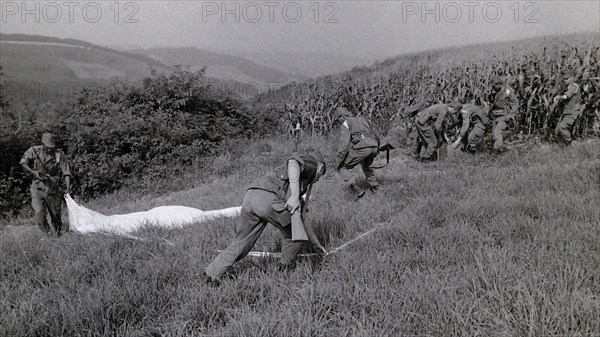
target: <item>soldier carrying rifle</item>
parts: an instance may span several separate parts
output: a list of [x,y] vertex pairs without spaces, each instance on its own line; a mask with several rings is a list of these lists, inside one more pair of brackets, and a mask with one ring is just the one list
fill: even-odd
[[66,185],[66,193],[70,193],[70,166],[67,158],[63,151],[56,148],[55,138],[53,134],[49,133],[44,133],[42,137],[42,145],[30,147],[24,154],[20,162],[23,168],[32,174],[34,178],[30,189],[32,200],[32,206],[35,212],[34,219],[41,230],[48,235],[52,235],[52,230],[47,221],[47,215],[49,214],[54,232],[59,236],[68,231],[68,226],[63,226],[61,215],[62,197],[60,191],[60,173],[62,172]]

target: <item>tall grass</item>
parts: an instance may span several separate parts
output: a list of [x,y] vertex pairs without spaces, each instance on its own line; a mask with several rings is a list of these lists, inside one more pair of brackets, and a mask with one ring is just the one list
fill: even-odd
[[[43,239],[35,228],[9,227],[2,232],[0,240],[0,335],[5,336],[276,336],[596,336],[600,335],[600,203],[600,146],[595,142],[562,149],[550,146],[517,149],[495,159],[484,155],[452,158],[442,163],[422,164],[414,162],[398,151],[391,164],[377,173],[383,185],[377,195],[368,195],[356,203],[349,200],[331,172],[316,188],[308,215],[328,249],[333,249],[380,223],[386,224],[380,230],[323,260],[300,259],[295,270],[279,271],[276,260],[247,258],[235,264],[219,289],[203,284],[203,269],[234,234],[236,219],[224,219],[176,230],[146,229],[139,233],[145,241],[98,235],[84,236],[72,234],[56,239]],[[244,154],[231,161],[231,171],[206,184],[150,200],[98,199],[87,206],[106,213],[145,209],[161,204],[182,204],[207,209],[239,205],[250,177],[249,165],[260,165],[260,158],[284,159],[289,148],[282,141],[264,141],[248,146]],[[254,250],[278,251],[278,232],[269,227]],[[309,144],[326,150],[328,159],[332,156],[328,143],[314,138]]]

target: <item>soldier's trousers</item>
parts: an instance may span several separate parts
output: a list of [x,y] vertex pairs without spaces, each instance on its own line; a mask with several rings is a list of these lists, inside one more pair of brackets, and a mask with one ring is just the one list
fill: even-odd
[[351,171],[355,167],[360,164],[366,180],[371,187],[375,187],[378,186],[378,182],[375,176],[374,170],[370,167],[372,164],[378,152],[378,147],[366,147],[368,148],[355,149],[351,148],[343,164],[339,169],[339,173],[341,177],[346,183],[350,182],[351,186],[356,183],[355,178]]
[[494,146],[494,150],[499,150],[503,148],[504,146],[503,141],[504,137],[504,133],[507,126],[507,117],[504,115],[499,115],[501,116],[496,116],[496,117],[493,122],[493,130]]
[[421,143],[425,148],[420,155],[422,159],[429,159],[433,155],[436,150],[438,146],[438,141],[434,130],[431,125],[424,125],[416,121],[415,125],[417,129],[419,137]]
[[61,216],[62,197],[59,193],[47,195],[45,191],[41,191],[32,186],[30,190],[32,198],[32,204],[35,214],[34,219],[39,228],[45,233],[50,233],[52,228],[50,226],[47,220],[47,216],[50,215],[51,225],[58,235],[64,234],[62,233],[69,228],[63,228]]
[[415,129],[413,133],[411,133],[411,136],[414,141],[413,156],[415,157],[419,157],[422,149],[423,144],[421,140],[418,132],[415,126]]
[[570,111],[565,111],[561,117],[555,129],[555,135],[557,139],[562,139],[562,142],[566,145],[570,144],[572,140],[571,132],[576,120],[581,112],[582,106],[578,104],[575,108]]
[[250,189],[246,193],[244,197],[236,231],[236,235],[228,247],[219,254],[205,269],[206,274],[215,279],[219,279],[234,263],[242,259],[249,253],[268,223],[274,225],[282,234],[282,247],[280,263],[284,265],[290,264],[296,257],[302,246],[302,242],[292,242],[291,219],[291,215],[285,207],[285,200],[281,200],[276,194],[271,192],[257,189]]
[[483,141],[485,133],[485,126],[482,122],[477,122],[469,131],[467,139],[467,144],[466,149],[470,152],[474,152],[482,141]]

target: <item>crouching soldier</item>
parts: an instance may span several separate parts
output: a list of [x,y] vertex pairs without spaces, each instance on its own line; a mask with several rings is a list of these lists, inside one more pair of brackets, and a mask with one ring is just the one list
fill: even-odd
[[375,191],[379,184],[375,176],[374,171],[371,166],[379,150],[379,135],[373,130],[368,122],[362,117],[352,117],[352,115],[346,108],[338,107],[335,111],[334,116],[341,124],[339,145],[336,157],[338,162],[337,170],[340,176],[352,191],[360,196],[365,194],[357,185],[356,177],[352,174],[351,169],[360,164],[365,177],[371,191]]
[[269,222],[282,233],[281,265],[289,265],[295,259],[303,243],[293,238],[293,230],[301,228],[309,240],[320,252],[327,253],[316,236],[309,222],[304,222],[301,215],[304,204],[301,204],[301,196],[312,189],[312,185],[327,171],[323,155],[319,152],[315,151],[293,156],[279,169],[256,180],[247,190],[243,200],[235,237],[228,247],[219,254],[205,269],[208,284],[218,285],[220,278],[233,264],[246,256],[250,251]]
[[555,135],[557,140],[562,140],[563,145],[569,145],[572,140],[571,132],[574,124],[577,119],[581,114],[583,107],[581,103],[581,90],[579,85],[575,81],[575,73],[572,71],[567,71],[563,74],[563,78],[567,86],[567,91],[562,95],[556,96],[553,103],[557,104],[562,101],[565,101],[564,109],[555,130]]
[[431,161],[437,158],[433,155],[443,140],[443,135],[445,127],[444,124],[448,113],[453,113],[460,110],[462,104],[458,103],[451,103],[450,105],[444,104],[435,104],[418,113],[415,119],[415,125],[417,129],[421,143],[423,144],[424,149],[422,149],[418,159],[422,161]]
[[461,145],[462,145],[461,150],[474,154],[484,138],[485,132],[485,127],[489,120],[487,116],[487,112],[477,105],[471,104],[465,104],[462,108],[458,117],[458,123],[462,124],[458,137],[452,145],[454,149]]
[[70,193],[70,168],[68,160],[64,152],[56,148],[55,137],[50,133],[45,133],[42,137],[42,145],[30,147],[24,154],[20,162],[23,168],[32,174],[34,178],[30,189],[32,200],[32,206],[35,212],[34,218],[37,225],[45,234],[52,235],[53,231],[47,220],[47,215],[50,215],[51,223],[55,233],[59,236],[68,231],[68,227],[63,225],[61,217],[62,196],[60,192],[60,175],[61,171],[66,185],[66,193]]
[[491,81],[493,94],[492,103],[490,110],[490,112],[494,119],[493,124],[494,152],[499,153],[505,151],[504,142],[504,133],[509,121],[515,122],[517,113],[518,113],[519,103],[514,91],[514,90],[503,84],[504,83],[503,79],[498,76],[493,76]]

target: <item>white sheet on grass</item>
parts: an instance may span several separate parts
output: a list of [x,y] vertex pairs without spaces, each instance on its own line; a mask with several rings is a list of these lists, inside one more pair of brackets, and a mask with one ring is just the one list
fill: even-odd
[[182,206],[163,206],[154,208],[148,211],[125,214],[119,214],[107,216],[79,205],[67,194],[65,198],[67,205],[69,216],[69,226],[71,230],[84,234],[95,233],[99,233],[120,235],[129,237],[128,234],[144,226],[155,226],[165,228],[179,227],[202,222],[221,217],[233,217],[239,214],[241,207],[233,207],[219,210],[205,211],[194,208]]

